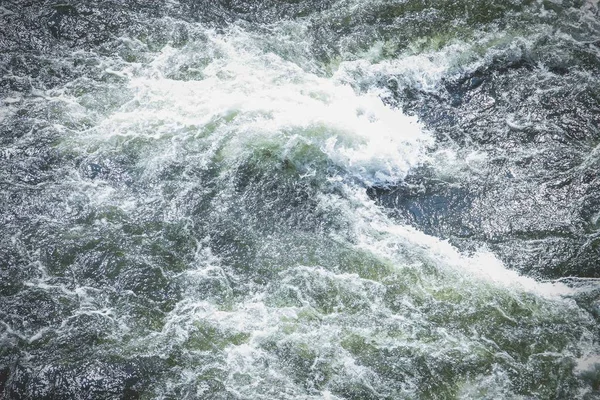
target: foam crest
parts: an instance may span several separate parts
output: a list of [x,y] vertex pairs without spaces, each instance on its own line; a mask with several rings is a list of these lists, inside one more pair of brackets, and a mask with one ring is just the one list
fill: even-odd
[[[176,49],[167,46],[144,73],[121,71],[123,75],[130,76],[129,89],[135,97],[84,137],[107,142],[111,137],[124,138],[141,138],[170,141],[174,146],[183,140],[194,139],[222,142],[224,148],[223,153],[232,165],[247,153],[253,143],[280,144],[300,141],[321,151],[331,162],[365,183],[392,183],[401,180],[410,168],[422,162],[431,139],[414,117],[405,116],[401,110],[388,108],[381,100],[381,92],[375,90],[359,95],[346,83],[313,75],[272,53],[265,53],[259,49],[240,47],[246,44],[238,32],[231,37],[213,37],[207,45],[209,54],[220,53],[221,57],[214,58],[201,68],[202,80],[176,80],[170,78],[169,71],[177,70],[177,62],[184,64],[186,59],[181,53],[191,56],[196,47]],[[172,152],[161,152],[162,156],[177,157],[177,148],[173,147]],[[283,159],[290,154],[278,154]]]

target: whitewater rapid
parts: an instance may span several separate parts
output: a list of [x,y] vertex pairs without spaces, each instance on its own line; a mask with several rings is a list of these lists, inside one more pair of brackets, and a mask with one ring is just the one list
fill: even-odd
[[[150,17],[137,10],[120,10],[133,19],[131,30],[119,31],[93,45],[80,45],[47,55],[44,73],[23,77],[16,61],[3,67],[5,72],[0,123],[7,133],[2,146],[3,262],[0,369],[0,392],[7,398],[288,399],[591,399],[598,395],[598,282],[592,267],[561,263],[557,245],[580,247],[574,259],[595,246],[597,221],[586,217],[587,203],[596,178],[572,185],[598,164],[593,139],[571,145],[528,139],[538,131],[556,135],[557,124],[530,111],[512,110],[511,92],[486,87],[516,71],[556,34],[537,6],[558,14],[543,2],[514,2],[509,8],[469,9],[465,20],[456,18],[451,4],[423,11],[411,2],[325,2],[313,14],[304,3],[243,8],[247,18],[220,24],[233,13],[193,21],[180,16],[184,3],[169,2],[162,16]],[[522,69],[535,72],[535,101],[520,91],[524,103],[544,100],[558,73],[541,57]],[[72,20],[93,21],[95,13],[54,4],[53,23],[64,37],[78,37],[64,25]],[[412,15],[425,24],[437,19],[448,36],[401,36]],[[534,181],[555,165],[549,161],[563,146],[574,159],[555,163],[559,181]],[[587,3],[564,14],[588,16],[598,5]],[[517,15],[524,20],[509,26],[489,22]],[[286,18],[262,21],[268,10],[280,10]],[[588,155],[578,168],[559,169],[584,155]],[[540,19],[534,29],[526,26],[532,15]],[[17,15],[7,5],[1,18]],[[563,33],[565,42],[575,41],[578,35]],[[577,71],[582,83],[594,77]]]

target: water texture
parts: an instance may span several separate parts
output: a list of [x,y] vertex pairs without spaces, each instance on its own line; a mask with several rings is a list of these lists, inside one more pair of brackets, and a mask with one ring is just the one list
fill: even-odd
[[598,1],[305,0],[33,1],[0,1],[0,399],[600,399],[600,14]]

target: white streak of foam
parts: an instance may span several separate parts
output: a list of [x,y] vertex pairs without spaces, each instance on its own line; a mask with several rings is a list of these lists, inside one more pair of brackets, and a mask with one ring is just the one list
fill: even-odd
[[559,281],[541,282],[530,277],[524,276],[513,270],[508,269],[492,252],[482,249],[471,256],[463,254],[447,241],[426,234],[410,226],[396,224],[384,215],[380,209],[368,199],[364,191],[355,190],[354,194],[358,199],[357,203],[367,205],[353,211],[359,214],[355,219],[361,221],[368,221],[366,225],[359,226],[360,245],[384,257],[394,258],[394,254],[398,249],[407,248],[421,254],[436,265],[469,277],[498,286],[525,291],[549,298],[575,294],[576,290]]

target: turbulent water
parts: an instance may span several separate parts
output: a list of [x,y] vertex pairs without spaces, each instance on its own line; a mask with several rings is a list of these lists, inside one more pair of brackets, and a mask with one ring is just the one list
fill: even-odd
[[0,399],[600,399],[600,16],[598,0],[245,0],[74,0],[66,2],[1,0],[0,5]]

